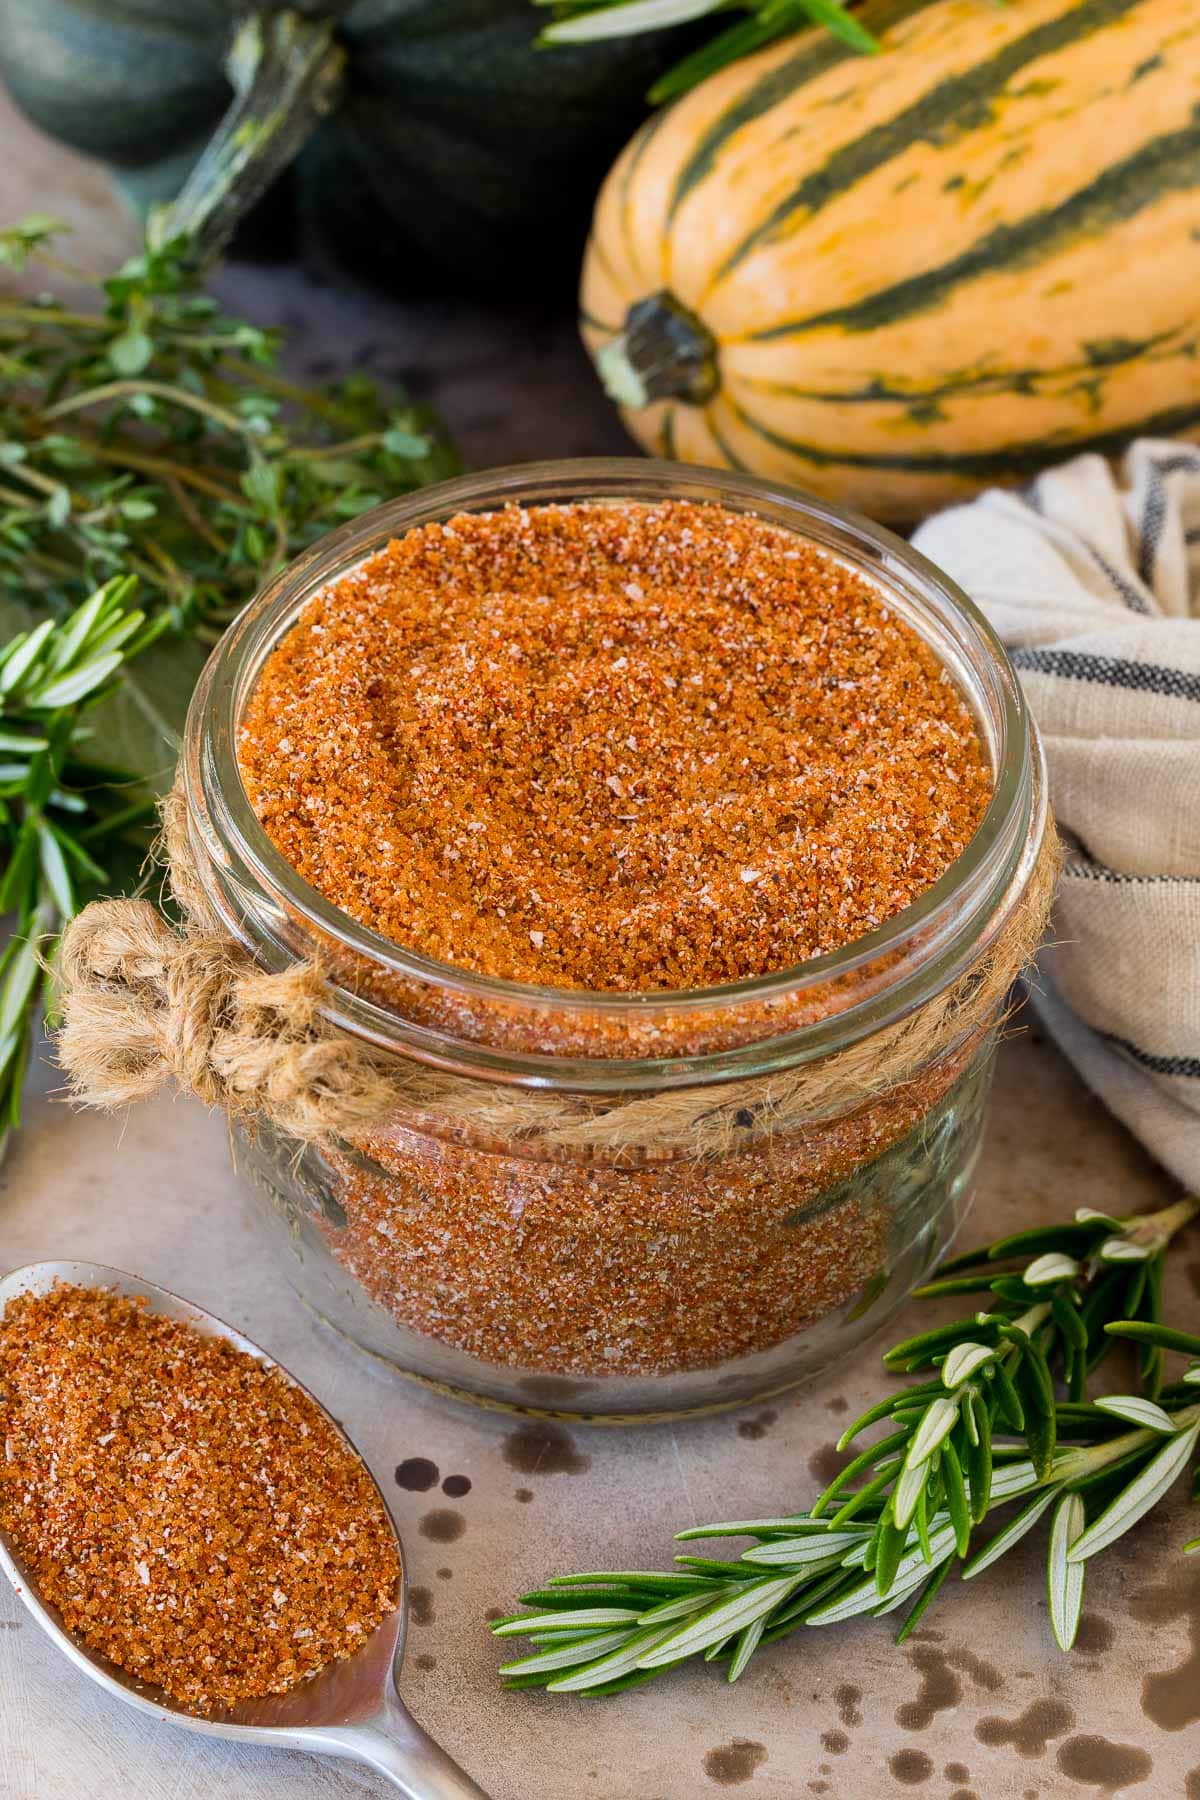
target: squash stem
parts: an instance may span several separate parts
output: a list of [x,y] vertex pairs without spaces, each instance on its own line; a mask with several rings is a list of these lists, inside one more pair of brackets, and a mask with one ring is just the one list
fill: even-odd
[[293,10],[249,13],[237,26],[226,61],[226,72],[235,91],[234,99],[174,201],[151,216],[147,238],[153,246],[182,238],[190,239],[197,259],[205,262],[219,254],[243,217],[293,159],[340,95],[346,57],[330,22],[307,19]]
[[700,406],[712,398],[720,386],[717,343],[699,317],[664,289],[633,304],[627,312],[622,331],[596,353],[597,370],[610,397],[624,408],[637,410],[657,400],[669,398]]

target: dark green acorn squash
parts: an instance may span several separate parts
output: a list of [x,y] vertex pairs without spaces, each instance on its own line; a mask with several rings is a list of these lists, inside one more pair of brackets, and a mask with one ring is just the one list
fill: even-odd
[[[451,276],[458,288],[500,292],[536,287],[576,266],[592,198],[606,164],[643,112],[645,87],[679,51],[678,32],[547,50],[535,48],[540,12],[527,0],[299,0],[291,7],[248,10],[236,0],[0,0],[0,72],[20,106],[47,132],[114,165],[139,204],[171,198],[184,185],[174,221],[214,250],[241,224],[242,246],[277,238],[279,209],[355,271],[400,287],[427,287]],[[273,183],[270,226],[261,208],[244,224],[249,209]]]

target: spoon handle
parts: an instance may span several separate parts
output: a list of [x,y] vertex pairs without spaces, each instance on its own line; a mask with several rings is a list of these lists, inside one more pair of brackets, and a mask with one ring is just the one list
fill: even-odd
[[322,1734],[331,1748],[336,1744],[338,1751],[369,1764],[408,1800],[490,1800],[484,1792],[419,1725],[396,1698],[389,1696],[384,1710],[378,1717],[378,1723],[344,1728]]

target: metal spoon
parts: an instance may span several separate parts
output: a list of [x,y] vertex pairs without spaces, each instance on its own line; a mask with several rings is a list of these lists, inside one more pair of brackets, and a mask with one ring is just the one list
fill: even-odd
[[[395,1610],[353,1657],[333,1663],[287,1693],[246,1701],[224,1714],[200,1717],[168,1698],[161,1690],[135,1680],[66,1630],[57,1609],[42,1600],[6,1533],[0,1530],[0,1564],[33,1617],[69,1659],[110,1694],[147,1715],[205,1735],[355,1759],[368,1763],[410,1800],[488,1800],[485,1794],[415,1722],[401,1703],[396,1688],[407,1628],[407,1584],[404,1572],[399,1578]],[[21,1294],[47,1292],[57,1281],[145,1299],[152,1311],[187,1324],[204,1335],[222,1338],[266,1364],[274,1362],[256,1345],[212,1315],[156,1285],[102,1265],[62,1261],[31,1264],[0,1279],[0,1318],[10,1301]],[[336,1422],[331,1420],[354,1456],[359,1455]],[[403,1571],[403,1554],[398,1535],[396,1543]]]

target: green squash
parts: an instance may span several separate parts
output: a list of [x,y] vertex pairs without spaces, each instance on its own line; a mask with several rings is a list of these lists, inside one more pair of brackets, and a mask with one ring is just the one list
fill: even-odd
[[[359,273],[411,290],[453,277],[457,287],[505,293],[537,286],[576,267],[594,191],[610,157],[643,114],[645,87],[680,50],[677,31],[550,50],[534,46],[542,14],[527,0],[310,0],[249,14],[239,0],[0,0],[0,74],[27,115],[50,134],[113,165],[140,207],[181,194],[171,227],[191,230],[207,250],[219,248],[240,222],[244,248],[276,239],[280,207],[287,206],[290,223]],[[270,186],[274,224],[258,209],[246,230],[245,216]]]

